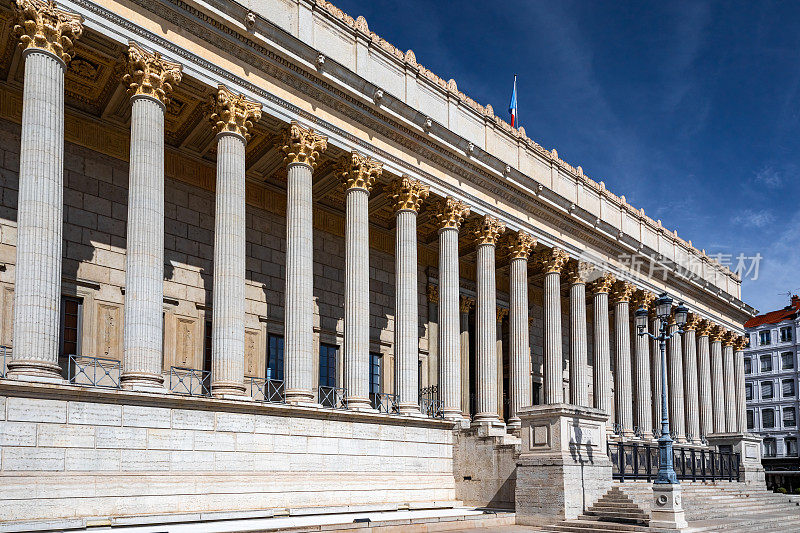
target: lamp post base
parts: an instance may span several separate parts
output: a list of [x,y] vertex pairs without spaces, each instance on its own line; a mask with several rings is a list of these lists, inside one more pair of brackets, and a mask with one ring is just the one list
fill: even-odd
[[682,501],[681,486],[677,484],[653,483],[653,503],[649,525],[651,531],[662,533],[673,532],[678,532],[687,530],[688,526],[682,506]]

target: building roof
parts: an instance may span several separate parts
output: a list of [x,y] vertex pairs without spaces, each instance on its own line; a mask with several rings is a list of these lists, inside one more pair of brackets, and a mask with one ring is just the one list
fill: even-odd
[[792,295],[790,305],[780,310],[770,312],[760,315],[758,315],[748,320],[744,325],[745,328],[751,328],[766,324],[776,324],[786,320],[797,318],[798,314],[800,311],[800,297],[797,295]]

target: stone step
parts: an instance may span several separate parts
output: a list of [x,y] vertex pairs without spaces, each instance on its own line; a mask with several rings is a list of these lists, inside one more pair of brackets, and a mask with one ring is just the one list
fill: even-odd
[[647,525],[649,522],[649,516],[642,513],[609,513],[595,514],[590,511],[586,511],[584,514],[579,516],[579,518],[584,520],[597,519],[601,522],[604,522],[613,521],[611,522],[638,524]]
[[550,530],[576,533],[599,532],[649,532],[649,527],[639,525],[609,522],[593,519],[579,519],[568,520],[552,526],[545,526]]

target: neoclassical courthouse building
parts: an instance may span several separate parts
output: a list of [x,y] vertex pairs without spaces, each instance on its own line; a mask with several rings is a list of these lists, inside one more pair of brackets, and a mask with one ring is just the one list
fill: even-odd
[[409,508],[466,504],[543,509],[549,500],[538,497],[536,456],[551,453],[568,462],[555,440],[585,443],[599,496],[610,485],[626,443],[653,444],[660,418],[660,357],[657,344],[635,334],[632,312],[664,291],[691,310],[685,332],[670,341],[667,358],[670,422],[681,449],[751,452],[738,444],[714,445],[714,436],[742,436],[746,427],[741,325],[756,312],[740,300],[740,278],[699,249],[534,141],[424,66],[374,33],[363,18],[353,19],[325,0],[1,0],[0,5],[0,341],[0,521],[119,519],[216,511],[291,513],[303,508]]

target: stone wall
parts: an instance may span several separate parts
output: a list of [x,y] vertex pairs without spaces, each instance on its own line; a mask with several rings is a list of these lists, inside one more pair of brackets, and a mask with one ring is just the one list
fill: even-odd
[[500,509],[513,509],[515,505],[516,465],[519,454],[519,439],[511,436],[497,437],[479,437],[475,431],[466,430],[456,434],[453,452],[454,459],[455,491],[457,499],[467,505]]
[[0,389],[0,521],[97,516],[115,516],[223,510],[277,509],[307,507],[454,501],[455,497],[452,454],[452,424],[435,420],[265,405],[197,398],[180,398],[120,391],[96,392],[74,388],[4,382]]

